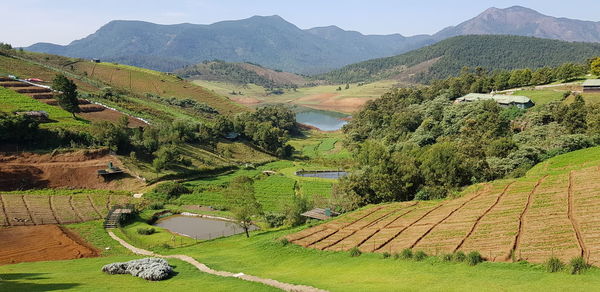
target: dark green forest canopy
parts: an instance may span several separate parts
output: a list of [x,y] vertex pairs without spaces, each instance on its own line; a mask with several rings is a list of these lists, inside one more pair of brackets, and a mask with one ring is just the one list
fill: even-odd
[[590,58],[600,55],[600,44],[594,43],[579,43],[529,37],[498,35],[473,35],[469,36],[459,36],[445,40],[433,45],[393,57],[375,59],[350,65],[328,73],[316,76],[315,79],[323,79],[335,83],[349,83],[370,81],[391,78],[399,73],[399,68],[403,66],[410,67],[432,59],[441,58],[425,73],[419,74],[414,77],[415,81],[422,82],[450,77],[459,73],[463,67],[483,67],[489,70],[510,70],[522,68],[528,68],[535,69],[550,66],[555,67],[567,62],[582,63]]

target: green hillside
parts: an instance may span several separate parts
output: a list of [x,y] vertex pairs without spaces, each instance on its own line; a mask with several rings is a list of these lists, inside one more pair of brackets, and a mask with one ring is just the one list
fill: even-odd
[[347,83],[397,78],[410,69],[424,63],[431,62],[424,71],[411,77],[413,81],[421,82],[436,79],[441,79],[458,74],[463,67],[481,67],[491,70],[503,69],[508,70],[523,68],[529,68],[533,69],[548,66],[556,66],[569,62],[582,63],[590,58],[600,55],[600,44],[594,43],[579,43],[519,36],[485,35],[471,35],[454,37],[430,46],[393,57],[375,59],[347,66],[315,77],[337,83]]

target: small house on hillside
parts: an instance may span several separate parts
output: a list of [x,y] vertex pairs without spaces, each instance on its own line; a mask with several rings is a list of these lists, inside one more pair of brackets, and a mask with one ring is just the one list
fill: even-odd
[[91,62],[96,63],[100,63],[101,62],[100,59],[91,59]]
[[335,217],[339,215],[339,213],[335,212],[328,208],[322,209],[324,208],[316,208],[314,209],[301,214],[301,216],[302,216],[313,219],[322,220],[327,220],[333,217]]
[[586,92],[600,92],[600,79],[588,79],[590,80],[586,80],[583,84],[583,91]]
[[525,96],[511,95],[485,94],[473,93],[467,95],[456,99],[454,103],[459,103],[479,101],[484,100],[493,100],[500,105],[505,107],[514,106],[523,109],[529,108],[535,105],[531,100],[531,99]]
[[40,122],[44,122],[49,120],[49,114],[45,111],[26,111],[22,112],[15,112],[16,115],[27,116],[32,118]]

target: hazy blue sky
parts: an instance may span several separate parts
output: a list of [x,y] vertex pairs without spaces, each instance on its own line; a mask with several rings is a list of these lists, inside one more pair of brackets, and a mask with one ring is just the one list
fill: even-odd
[[73,40],[82,38],[94,32],[101,26],[111,20],[141,20],[164,24],[188,23],[208,24],[223,20],[241,19],[256,15],[279,15],[303,29],[318,26],[336,25],[347,30],[354,30],[367,34],[382,34],[399,33],[404,35],[429,34],[436,32],[447,26],[454,25],[473,17],[489,7],[503,8],[515,5],[519,5],[531,8],[548,15],[586,20],[600,21],[600,0],[533,0],[525,1],[483,0],[455,1],[443,0],[410,0],[406,1],[380,0],[307,0],[297,1],[275,0],[196,0],[103,0],[99,1],[75,0],[17,0],[15,1],[2,1],[1,8],[3,12],[0,18],[0,42],[7,42],[17,46],[27,46],[39,41],[67,44]]

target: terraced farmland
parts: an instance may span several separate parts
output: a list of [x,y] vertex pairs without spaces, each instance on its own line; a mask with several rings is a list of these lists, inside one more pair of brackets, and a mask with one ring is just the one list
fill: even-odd
[[386,204],[368,207],[287,237],[292,243],[315,249],[338,251],[357,247],[364,252],[399,252],[406,248],[421,250],[433,255],[458,251],[478,251],[490,261],[507,261],[521,259],[533,262],[542,262],[554,255],[565,261],[582,254],[591,264],[600,264],[600,218],[595,214],[600,206],[600,148],[592,148],[559,156],[537,166],[521,179],[495,181],[470,187],[459,198],[437,202],[418,201]]
[[34,225],[57,224],[68,224],[100,219],[104,218],[108,212],[108,209],[114,205],[122,205],[130,202],[134,199],[128,196],[120,195],[84,194],[64,195],[44,195],[0,194],[0,226],[13,226]]

